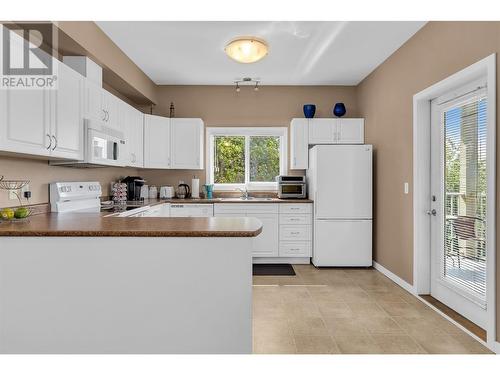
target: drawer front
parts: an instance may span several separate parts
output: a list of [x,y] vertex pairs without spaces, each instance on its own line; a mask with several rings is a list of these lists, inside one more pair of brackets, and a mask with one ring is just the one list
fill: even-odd
[[281,241],[279,251],[279,256],[288,257],[311,257],[311,242],[307,241],[297,242],[289,242]]
[[300,204],[280,204],[279,211],[280,213],[287,214],[302,214],[311,213],[312,211],[312,204],[310,203],[304,203]]
[[245,203],[241,204],[237,203],[214,203],[214,209],[215,215],[222,213],[240,213],[248,215],[246,216],[251,216],[251,213],[278,213],[278,204],[267,204],[269,203],[259,204]]
[[295,225],[310,225],[311,223],[311,214],[301,215],[285,214],[281,214],[280,217],[280,224]]
[[310,241],[312,236],[312,229],[311,225],[280,225],[280,240],[292,240]]

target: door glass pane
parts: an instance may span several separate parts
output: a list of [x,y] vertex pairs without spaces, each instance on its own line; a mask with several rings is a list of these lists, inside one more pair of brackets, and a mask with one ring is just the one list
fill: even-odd
[[444,134],[444,169],[445,184],[444,253],[442,259],[442,279],[467,293],[471,294],[475,300],[486,301],[486,289],[486,140],[487,102],[485,98],[477,98],[464,104],[447,109],[443,114]]
[[280,169],[280,137],[272,136],[252,136],[250,139],[250,182],[275,182],[275,178],[279,175]]
[[214,163],[214,183],[245,183],[245,136],[216,136],[214,140],[215,144]]

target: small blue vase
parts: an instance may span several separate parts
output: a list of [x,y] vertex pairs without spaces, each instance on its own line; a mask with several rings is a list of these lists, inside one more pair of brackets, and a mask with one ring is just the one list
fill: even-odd
[[305,104],[303,107],[304,116],[307,118],[313,118],[315,114],[316,106],[313,104]]
[[333,114],[337,117],[341,117],[345,115],[346,113],[346,108],[344,104],[345,103],[336,103],[333,109]]

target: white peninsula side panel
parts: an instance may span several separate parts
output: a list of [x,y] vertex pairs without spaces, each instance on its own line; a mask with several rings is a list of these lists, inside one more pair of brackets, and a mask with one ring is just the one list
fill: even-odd
[[183,353],[252,353],[252,276],[251,237],[0,237],[0,353],[49,354],[79,353],[83,354],[120,353],[126,354]]

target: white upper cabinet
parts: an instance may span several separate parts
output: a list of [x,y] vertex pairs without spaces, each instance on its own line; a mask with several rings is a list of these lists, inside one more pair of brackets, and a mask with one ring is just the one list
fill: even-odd
[[125,130],[122,124],[119,120],[119,112],[122,101],[114,95],[103,89],[102,92],[102,103],[103,109],[105,113],[104,125],[113,129],[123,131]]
[[198,118],[171,118],[171,137],[172,141],[171,148],[171,164],[170,168],[175,169],[203,169],[203,137],[204,125],[202,120]]
[[121,105],[122,101],[118,98],[104,89],[96,83],[86,80],[86,113],[85,117],[92,121],[98,122],[96,123],[116,130],[125,131],[124,127],[120,121],[119,121]]
[[84,86],[85,82],[83,76],[64,64],[60,63],[58,69],[58,88],[52,93],[54,98],[52,107],[55,114],[52,123],[52,139],[53,143],[51,147],[52,156],[71,159],[80,160],[84,159]]
[[337,134],[336,138],[338,143],[343,144],[364,144],[364,119],[360,118],[347,118],[343,119],[339,119],[337,126]]
[[144,167],[149,168],[172,169],[203,169],[203,137],[204,125],[202,119],[192,118],[169,118],[146,114],[144,117]]
[[135,167],[144,167],[144,114],[131,106],[124,102],[121,102],[120,107],[118,121],[121,123],[125,130],[126,143],[124,161],[125,165]]
[[11,90],[0,90],[0,150],[5,151],[42,156],[49,156],[52,140],[50,121],[50,91],[45,89],[30,90],[16,89]]
[[331,144],[335,142],[335,119],[320,118],[318,119],[309,119],[309,144]]
[[308,119],[293,119],[290,126],[290,169],[308,169],[308,150],[309,138]]
[[159,116],[144,114],[144,167],[149,168],[168,169],[171,165],[171,151],[170,144],[171,139],[170,120],[169,118]]
[[84,77],[55,59],[53,64],[57,64],[58,80],[56,89],[36,89],[30,90],[26,89],[0,90],[0,150],[40,156],[46,156],[79,160],[83,159],[83,123],[84,101]]
[[106,113],[103,106],[103,90],[101,86],[93,82],[86,80],[85,113],[85,117],[90,120],[98,122],[100,124],[104,124]]
[[332,119],[324,118],[318,119],[308,119],[309,135],[309,144],[313,145],[320,144],[364,144],[364,119],[360,118],[334,118]]

